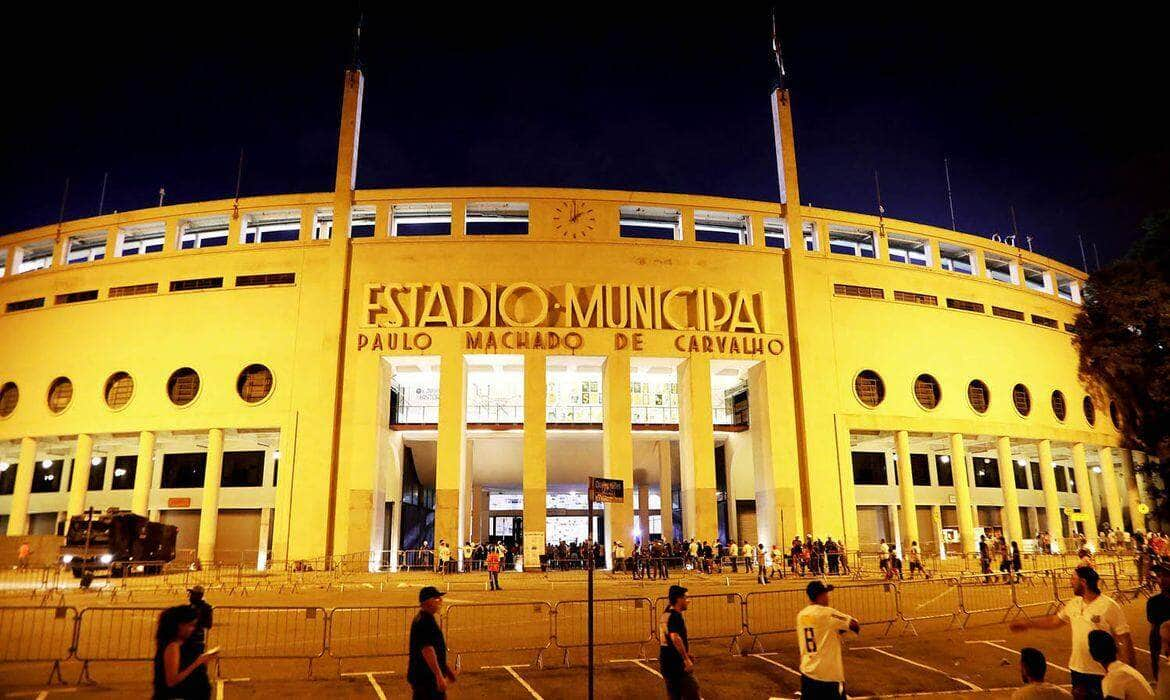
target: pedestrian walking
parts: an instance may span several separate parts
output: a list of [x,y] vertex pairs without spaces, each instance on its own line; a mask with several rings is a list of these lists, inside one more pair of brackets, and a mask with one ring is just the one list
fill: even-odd
[[668,698],[672,700],[700,700],[699,686],[693,672],[694,666],[694,659],[689,652],[687,629],[683,615],[689,605],[686,588],[673,584],[668,591],[668,606],[661,614],[658,623],[660,673],[664,681]]
[[765,585],[768,583],[766,558],[767,554],[763,544],[759,543],[755,555],[758,569],[757,582]]
[[919,547],[917,541],[912,541],[910,549],[907,558],[909,565],[910,580],[914,580],[915,572],[921,572],[924,577],[929,578],[922,564]]
[[205,590],[202,585],[196,585],[188,590],[188,603],[196,611],[197,621],[196,628],[187,642],[193,646],[200,655],[205,650],[206,632],[211,629],[213,620],[213,607],[204,600]]
[[488,551],[486,558],[486,564],[489,576],[489,590],[501,590],[499,583],[499,577],[501,565],[501,556],[497,549],[493,548]]
[[456,681],[457,671],[448,663],[445,639],[437,619],[442,606],[442,595],[438,589],[432,586],[425,586],[419,593],[419,610],[411,624],[409,638],[409,653],[407,680],[411,687],[413,700],[441,700],[445,698],[448,685]]
[[848,630],[860,634],[860,626],[857,620],[829,606],[829,593],[835,588],[819,580],[813,580],[805,587],[810,603],[798,613],[796,618],[797,638],[800,651],[801,700],[845,699],[844,676],[840,636]]
[[1012,700],[1062,700],[1068,697],[1068,693],[1056,685],[1046,682],[1047,662],[1042,652],[1032,647],[1025,647],[1020,652],[1020,670],[1023,686],[1012,693]]
[[1088,634],[1088,645],[1091,657],[1107,671],[1102,681],[1102,695],[1107,698],[1122,700],[1154,700],[1153,689],[1143,676],[1134,667],[1117,659],[1118,650],[1116,641],[1112,635],[1102,630],[1094,630]]
[[17,570],[24,571],[28,570],[31,553],[31,549],[29,543],[26,541],[19,546],[17,556]]
[[211,686],[206,665],[217,656],[218,650],[214,649],[209,652],[196,651],[193,645],[187,643],[195,631],[198,623],[196,610],[188,604],[165,609],[160,615],[156,631],[156,648],[153,664],[153,700],[205,700],[211,696]]
[[1132,666],[1134,658],[1134,650],[1129,626],[1123,611],[1116,601],[1100,593],[1098,573],[1090,567],[1079,567],[1074,570],[1070,581],[1075,597],[1067,602],[1057,614],[1031,619],[1017,619],[1008,626],[1011,631],[1020,632],[1032,629],[1056,629],[1068,623],[1071,629],[1071,652],[1068,667],[1071,671],[1073,698],[1102,698],[1102,681],[1106,673],[1105,667],[1091,656],[1088,643],[1089,633],[1095,630],[1102,630],[1114,636],[1122,651],[1122,660]]
[[732,573],[738,573],[738,569],[739,545],[735,540],[731,540],[728,550],[730,558]]

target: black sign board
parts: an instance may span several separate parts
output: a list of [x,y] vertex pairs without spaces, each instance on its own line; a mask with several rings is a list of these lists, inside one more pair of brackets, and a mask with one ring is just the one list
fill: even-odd
[[592,502],[615,503],[622,503],[624,500],[624,481],[616,479],[609,479],[594,477],[590,477],[589,486],[589,500]]

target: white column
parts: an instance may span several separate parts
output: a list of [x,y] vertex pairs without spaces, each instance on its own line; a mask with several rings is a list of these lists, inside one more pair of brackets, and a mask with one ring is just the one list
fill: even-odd
[[215,563],[215,549],[218,525],[219,497],[222,475],[224,429],[214,428],[209,431],[205,475],[201,501],[198,541],[198,557],[202,563]]

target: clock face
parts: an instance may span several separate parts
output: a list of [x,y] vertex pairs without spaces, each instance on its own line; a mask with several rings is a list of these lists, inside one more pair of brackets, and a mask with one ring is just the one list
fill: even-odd
[[560,202],[554,209],[553,222],[554,230],[566,239],[579,239],[588,238],[596,228],[596,212],[590,205],[572,200]]

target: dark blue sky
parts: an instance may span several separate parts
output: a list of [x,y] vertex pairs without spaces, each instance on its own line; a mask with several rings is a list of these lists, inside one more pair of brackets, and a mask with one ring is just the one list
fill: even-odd
[[[1036,250],[1080,266],[1077,232],[1098,245],[1103,261],[1124,251],[1146,213],[1170,206],[1170,137],[1165,127],[1166,37],[1152,17],[1026,16],[1017,11],[967,15],[808,13],[787,16],[781,7],[781,32],[792,82],[802,194],[814,205],[869,212],[875,209],[873,170],[880,171],[885,210],[893,217],[949,226],[941,162],[949,154],[959,229],[988,235],[1010,231],[1009,205],[1015,205],[1021,234],[1034,235]],[[774,200],[776,191],[768,97],[772,76],[767,8],[701,11],[587,4],[544,11],[463,10],[436,4],[433,10],[368,11],[362,50],[367,79],[358,186],[535,185],[657,190]],[[111,173],[106,209],[152,206],[162,185],[170,203],[232,196],[239,147],[246,148],[244,195],[326,190],[331,187],[342,69],[348,58],[352,9],[341,3],[331,10],[186,7],[193,15],[161,14],[167,5],[63,13],[52,9],[10,24],[0,55],[10,125],[0,132],[0,232],[56,221],[64,178],[72,177],[67,219],[96,213],[103,171]]]

